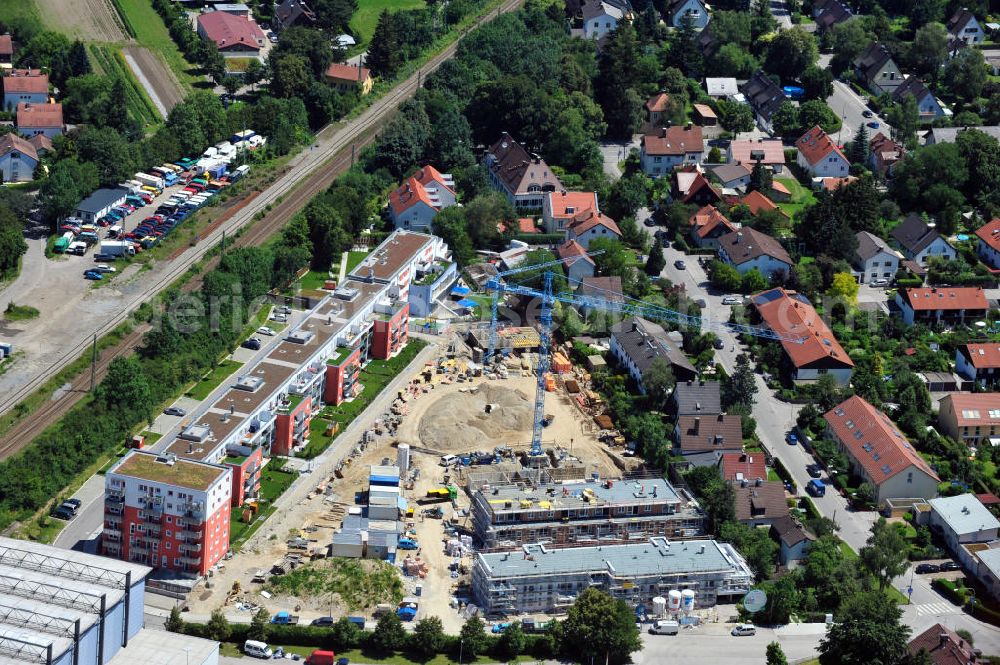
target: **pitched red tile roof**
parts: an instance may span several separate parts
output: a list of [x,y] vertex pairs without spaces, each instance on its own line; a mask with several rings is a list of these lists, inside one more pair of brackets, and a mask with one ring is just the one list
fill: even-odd
[[777,211],[782,214],[784,214],[773,201],[765,195],[755,189],[739,199],[739,203],[748,207],[751,213],[755,216],[759,214],[763,211]]
[[49,151],[53,150],[52,140],[43,134],[35,134],[28,139],[28,142],[35,148],[36,152],[41,153],[41,151]]
[[699,172],[695,176],[682,200],[684,203],[688,203],[695,199],[700,191],[705,188],[709,189],[716,200],[721,200],[720,194],[703,174]]
[[390,193],[389,204],[395,215],[399,215],[419,202],[423,202],[429,207],[440,210],[441,204],[428,189],[444,188],[449,191],[453,191],[449,184],[452,180],[428,165],[418,170],[398,187]]
[[984,343],[971,343],[963,346],[959,347],[959,351],[967,358],[970,364],[979,369],[1000,368],[1000,344],[994,343],[990,344]]
[[988,303],[983,290],[979,287],[917,287],[904,290],[904,299],[914,311],[926,311],[983,310],[988,309]]
[[47,94],[49,90],[49,79],[48,75],[43,73],[39,70],[11,70],[10,73],[2,78],[3,89],[6,94]]
[[695,227],[699,227],[719,219],[726,219],[724,215],[714,206],[709,204],[704,206],[695,212],[689,219],[689,224]]
[[13,55],[13,44],[11,35],[8,34],[4,35],[0,35],[0,56],[6,56],[8,57]]
[[591,229],[598,226],[603,226],[607,228],[617,236],[621,236],[621,232],[615,221],[602,213],[591,210],[587,210],[575,216],[574,221],[570,223],[569,228],[575,235],[579,236]]
[[696,228],[695,232],[698,237],[703,239],[707,237],[721,226],[720,235],[724,236],[737,230],[735,226],[725,218],[718,218]]
[[826,177],[822,179],[822,185],[825,190],[831,192],[836,191],[839,187],[848,185],[858,180],[855,176],[847,176],[845,177]]
[[561,191],[545,193],[551,210],[551,214],[554,219],[561,219],[568,220],[585,211],[592,210],[599,210],[596,192]]
[[834,153],[846,161],[849,161],[840,149],[819,126],[814,126],[796,141],[796,147],[810,165],[814,165]]
[[264,33],[252,18],[243,17],[220,11],[214,11],[198,15],[197,21],[208,39],[215,42],[220,50],[225,50],[237,45],[247,46],[259,50],[266,38]]
[[520,233],[531,234],[540,233],[540,231],[535,224],[535,220],[531,218],[520,218],[517,220],[518,228]]
[[669,95],[663,92],[661,92],[648,99],[645,104],[646,109],[651,112],[662,112],[666,110],[670,99]]
[[63,126],[63,116],[62,105],[58,103],[48,104],[31,104],[24,102],[20,102],[17,107],[16,116],[16,124],[18,128],[42,129]]
[[661,129],[658,133],[645,135],[642,140],[646,154],[655,155],[682,156],[689,153],[700,153],[704,151],[702,127],[695,125],[688,127],[675,126]]
[[725,453],[720,457],[719,464],[720,473],[723,479],[728,481],[766,479],[767,473],[765,458],[762,453]]
[[942,401],[942,407],[946,401],[950,403],[956,419],[956,423],[959,427],[993,425],[1000,424],[1000,393],[952,393],[945,396]]
[[[593,265],[594,263],[593,259],[586,255],[586,249],[575,240],[569,240],[555,248],[555,253],[558,259],[570,259],[578,256],[577,260],[583,260]],[[572,261],[566,264],[568,266],[576,262]]]
[[32,159],[37,162],[38,158],[36,150],[32,143],[13,133],[9,133],[0,137],[0,157],[7,155],[10,151],[17,151]]
[[976,234],[984,244],[996,251],[1000,251],[1000,218],[994,218],[976,231]]
[[812,366],[851,368],[855,365],[829,328],[805,297],[793,291],[788,291],[782,288],[776,288],[753,295],[751,301],[764,322],[775,332],[794,336],[803,339],[802,344],[791,341],[781,341],[784,350],[795,367],[799,369]]
[[771,185],[771,189],[775,192],[788,196],[791,196],[791,192],[784,184],[777,180],[773,180]]
[[976,498],[985,506],[1000,505],[1000,498],[995,495],[991,493],[985,493],[981,494],[976,494]]
[[711,107],[705,104],[692,104],[693,110],[704,119],[708,119],[712,118],[717,119],[717,114],[713,111]]
[[956,633],[938,622],[919,635],[910,640],[907,647],[910,654],[916,655],[921,649],[926,651],[934,665],[967,665],[977,661],[972,645],[968,644]]
[[360,77],[359,75],[359,67],[346,64],[338,63],[332,63],[328,68],[325,74],[326,79],[338,82],[352,82],[361,83],[367,80],[371,75],[370,69],[363,67],[360,68]]
[[742,163],[750,168],[757,161],[756,157],[760,156],[760,162],[764,165],[770,165],[785,164],[784,146],[780,139],[761,139],[757,140],[746,140],[732,141],[729,147],[729,151],[732,156],[731,163]]
[[861,397],[855,394],[824,415],[826,421],[848,452],[865,470],[874,483],[878,484],[913,466],[937,480],[939,478],[889,418]]

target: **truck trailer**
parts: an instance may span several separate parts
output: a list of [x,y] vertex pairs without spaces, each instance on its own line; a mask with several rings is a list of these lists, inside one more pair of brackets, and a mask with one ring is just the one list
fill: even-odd
[[135,248],[131,242],[119,240],[106,240],[101,242],[99,251],[103,254],[117,257],[124,256],[133,256],[135,253]]

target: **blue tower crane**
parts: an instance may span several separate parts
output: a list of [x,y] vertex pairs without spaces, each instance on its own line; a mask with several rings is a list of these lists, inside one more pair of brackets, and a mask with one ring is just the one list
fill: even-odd
[[[718,321],[685,314],[671,309],[633,300],[619,293],[606,291],[606,295],[614,295],[616,299],[591,295],[580,295],[570,292],[554,293],[552,289],[553,273],[547,269],[543,274],[543,283],[541,289],[515,284],[507,284],[501,278],[508,276],[563,264],[565,259],[499,273],[484,285],[493,292],[489,347],[486,359],[491,360],[496,350],[498,301],[504,292],[541,299],[539,323],[540,344],[536,381],[532,438],[529,457],[539,459],[544,455],[541,439],[544,420],[545,378],[549,368],[549,360],[552,312],[552,307],[555,302],[605,309],[627,315],[719,331],[723,330],[736,334],[746,334],[767,339],[802,344],[805,337],[779,333],[766,326],[756,326]],[[579,280],[568,279],[571,284],[580,284]],[[600,252],[587,254],[592,257]]]

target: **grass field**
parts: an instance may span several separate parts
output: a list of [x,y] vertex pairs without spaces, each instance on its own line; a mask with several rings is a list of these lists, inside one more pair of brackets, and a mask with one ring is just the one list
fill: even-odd
[[346,270],[346,274],[350,274],[368,255],[369,251],[353,251],[348,252],[348,257]]
[[163,21],[153,8],[149,0],[114,0],[123,15],[126,24],[135,34],[136,41],[141,45],[160,55],[185,89],[189,91],[199,78],[194,75],[195,67],[187,62],[171,38]]
[[814,193],[804,187],[794,178],[776,178],[774,179],[787,187],[792,195],[791,201],[786,203],[778,203],[778,207],[791,217],[794,220],[799,211],[816,202]]
[[188,391],[186,392],[186,396],[199,400],[203,400],[228,377],[236,371],[243,364],[238,362],[230,360],[225,360],[214,368],[211,372],[204,377]]
[[35,4],[29,0],[13,0],[0,2],[0,22],[7,24],[20,21],[28,21],[41,24],[41,17]]
[[92,59],[98,70],[105,75],[123,79],[125,83],[126,98],[125,102],[130,115],[141,124],[150,125],[159,123],[162,119],[158,111],[144,89],[138,82],[124,61],[120,49],[116,46],[92,43],[90,47]]
[[350,21],[350,28],[360,39],[359,43],[367,43],[371,38],[379,17],[384,10],[394,11],[424,7],[426,3],[422,0],[367,0],[359,3],[359,7]]

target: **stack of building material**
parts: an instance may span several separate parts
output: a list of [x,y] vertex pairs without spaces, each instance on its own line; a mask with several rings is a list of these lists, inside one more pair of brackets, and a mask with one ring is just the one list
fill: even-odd
[[405,575],[410,576],[417,576],[424,578],[428,572],[428,565],[418,557],[408,556],[402,561],[402,569]]
[[553,371],[559,374],[564,374],[572,371],[572,365],[568,358],[560,352],[557,352],[553,354],[551,365]]

